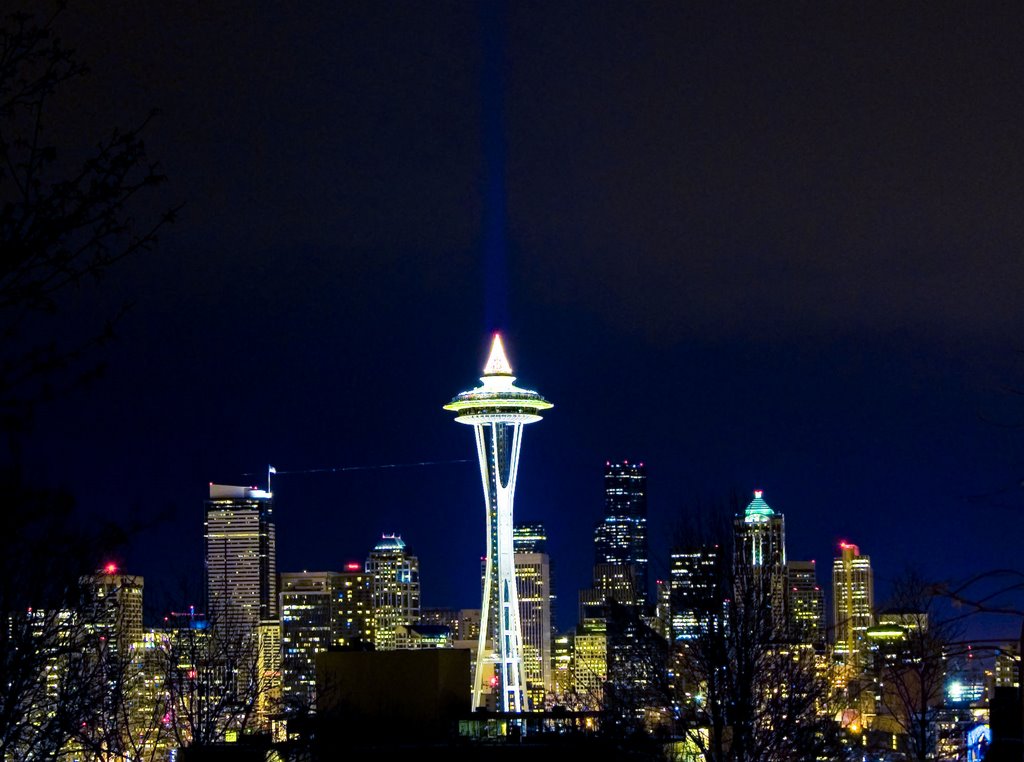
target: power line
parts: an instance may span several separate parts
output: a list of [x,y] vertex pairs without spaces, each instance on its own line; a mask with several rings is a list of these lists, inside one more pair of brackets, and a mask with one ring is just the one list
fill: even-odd
[[[300,469],[279,469],[272,467],[270,471],[274,476],[322,473],[336,473],[354,471],[392,469],[423,467],[469,463],[471,459],[455,459],[440,461],[426,461],[407,463],[398,463],[363,465]],[[241,474],[247,476],[262,476],[263,472]]]

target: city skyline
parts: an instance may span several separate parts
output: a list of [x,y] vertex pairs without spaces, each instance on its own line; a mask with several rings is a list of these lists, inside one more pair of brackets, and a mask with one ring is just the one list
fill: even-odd
[[[400,532],[418,548],[429,603],[471,603],[477,558],[446,572],[447,547],[478,542],[477,494],[463,439],[436,406],[454,379],[474,376],[491,331],[500,327],[560,409],[524,452],[517,517],[546,523],[551,551],[570,590],[590,584],[593,526],[602,516],[601,468],[608,459],[647,464],[653,578],[668,576],[667,543],[681,517],[707,502],[762,489],[785,514],[790,557],[826,564],[840,540],[859,543],[874,559],[879,599],[903,563],[917,563],[930,578],[1017,566],[1021,508],[1017,399],[1002,390],[1020,387],[1020,187],[1015,145],[1018,26],[1013,11],[868,11],[650,7],[542,8],[510,5],[491,19],[474,8],[317,7],[282,18],[273,8],[139,7],[117,17],[84,2],[58,18],[63,36],[90,66],[91,75],[67,90],[74,134],[90,140],[162,110],[147,127],[146,147],[170,180],[139,214],[185,203],[155,251],[125,262],[65,305],[54,325],[71,336],[133,304],[102,351],[106,375],[41,407],[18,456],[32,482],[69,489],[87,520],[109,519],[134,531],[121,565],[147,578],[149,598],[172,597],[182,579],[201,580],[201,507],[207,482],[261,485],[266,463],[274,463],[280,569],[327,568],[355,559],[383,532]],[[292,475],[283,472],[426,462],[448,465]]]

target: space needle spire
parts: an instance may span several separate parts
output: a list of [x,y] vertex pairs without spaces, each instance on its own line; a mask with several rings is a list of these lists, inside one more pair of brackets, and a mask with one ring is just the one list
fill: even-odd
[[517,387],[499,334],[495,333],[480,386],[457,395],[444,409],[456,412],[456,422],[474,426],[485,503],[487,540],[486,566],[479,638],[473,688],[473,708],[480,707],[485,685],[496,692],[498,711],[521,712],[527,709],[522,654],[522,633],[515,576],[513,537],[513,502],[524,425],[541,420],[540,412],[554,406],[536,392]]

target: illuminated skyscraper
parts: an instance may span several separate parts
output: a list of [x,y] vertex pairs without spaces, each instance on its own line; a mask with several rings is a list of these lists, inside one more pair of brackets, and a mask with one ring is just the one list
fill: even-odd
[[375,625],[375,646],[377,650],[393,650],[396,646],[396,628],[400,625],[409,625],[418,623],[420,619],[420,586],[418,558],[407,551],[405,542],[397,535],[383,535],[368,557],[365,571],[372,576],[372,582]]
[[248,487],[211,484],[209,488],[209,499],[206,503],[205,528],[207,615],[212,627],[221,631],[254,636],[259,621],[277,620],[278,604],[276,553],[276,532],[274,523],[272,493]]
[[625,460],[622,464],[607,462],[604,475],[605,517],[595,526],[595,565],[611,564],[634,567],[637,587],[636,598],[639,603],[645,603],[648,595],[648,556],[646,471],[643,464],[632,464]]
[[123,574],[114,563],[109,563],[93,575],[85,576],[80,579],[84,605],[88,613],[87,622],[106,638],[116,652],[123,656],[127,655],[131,647],[140,644],[143,638],[143,599],[144,579],[140,576]]
[[481,627],[473,688],[473,707],[481,706],[485,677],[489,667],[495,671],[489,681],[500,696],[496,707],[505,712],[521,712],[526,708],[522,653],[522,633],[516,584],[513,536],[513,502],[524,425],[541,420],[540,412],[553,407],[539,393],[517,387],[499,335],[495,334],[480,386],[457,395],[445,408],[456,413],[456,421],[474,427],[485,502],[487,547]]
[[823,648],[825,641],[825,614],[823,593],[816,579],[816,566],[814,561],[789,561],[787,565],[787,612],[790,634],[797,643]]
[[717,545],[704,545],[677,549],[671,553],[670,586],[671,616],[671,630],[673,639],[677,641],[691,640],[708,631],[712,617],[720,617],[723,609],[724,590],[722,584],[724,576],[722,549]]
[[344,565],[345,571],[338,575],[337,584],[334,593],[334,620],[333,644],[339,648],[368,649],[375,641],[375,621],[373,575],[365,571],[364,564],[357,562],[349,562]]
[[833,602],[836,639],[836,652],[843,664],[849,668],[851,677],[859,674],[864,666],[866,646],[865,639],[867,628],[872,626],[873,606],[873,578],[869,556],[860,555],[858,546],[842,541],[839,546],[840,554],[833,562]]
[[784,517],[771,509],[763,499],[761,490],[755,490],[753,499],[742,514],[734,519],[734,571],[737,588],[734,592],[737,602],[749,601],[759,606],[767,606],[772,628],[780,630],[785,627],[785,571],[786,565]]
[[207,616],[213,635],[230,644],[223,669],[234,673],[233,689],[236,693],[232,700],[246,701],[257,690],[256,725],[265,728],[280,691],[280,621],[278,615],[278,582],[276,564],[276,532],[273,516],[272,494],[259,488],[211,484],[205,510],[205,537]]
[[531,709],[539,710],[543,707],[544,695],[552,690],[552,606],[550,560],[546,551],[546,533],[542,524],[532,524],[514,527],[515,569],[523,642],[522,655],[527,692]]
[[315,706],[315,692],[316,682],[315,665],[316,655],[328,650],[334,639],[335,590],[341,585],[340,575],[333,571],[282,573],[280,577],[281,645],[282,695],[286,709],[309,710]]

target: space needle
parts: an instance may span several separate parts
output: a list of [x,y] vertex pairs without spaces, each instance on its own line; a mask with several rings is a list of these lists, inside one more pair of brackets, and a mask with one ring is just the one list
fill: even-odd
[[540,412],[554,406],[536,392],[515,386],[511,368],[506,358],[500,335],[495,333],[480,386],[457,395],[444,409],[456,412],[456,422],[474,426],[486,510],[487,552],[479,638],[473,688],[473,708],[480,707],[487,664],[494,666],[488,685],[501,696],[496,704],[500,712],[521,712],[525,710],[525,685],[522,656],[522,636],[515,573],[513,537],[513,502],[524,425],[541,420]]

